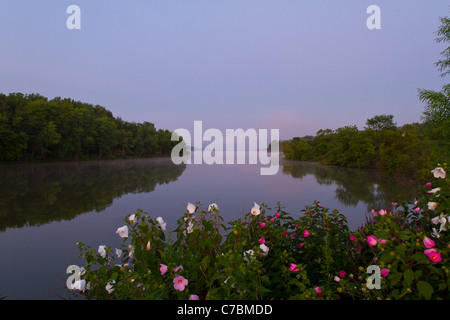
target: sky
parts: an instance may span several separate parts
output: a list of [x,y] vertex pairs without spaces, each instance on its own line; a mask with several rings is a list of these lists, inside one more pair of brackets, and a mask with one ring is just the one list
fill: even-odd
[[[48,0],[42,1],[20,0],[0,0],[0,92],[6,94],[13,92],[38,93],[51,99],[58,96],[106,107],[114,116],[130,122],[153,122],[157,128],[173,130],[180,128],[193,130],[194,121],[203,121],[203,129],[279,129],[281,139],[290,139],[295,136],[314,135],[320,129],[335,129],[352,124],[363,130],[367,119],[379,114],[392,114],[398,125],[419,121],[425,106],[417,97],[417,88],[440,90],[445,81],[434,64],[445,47],[435,41],[435,32],[440,25],[439,17],[449,16],[449,0],[341,0],[119,0]],[[365,23],[371,15],[366,9],[372,4],[380,7],[381,29],[369,29]],[[71,15],[66,9],[72,4],[80,8],[80,29],[69,30],[66,24]]]

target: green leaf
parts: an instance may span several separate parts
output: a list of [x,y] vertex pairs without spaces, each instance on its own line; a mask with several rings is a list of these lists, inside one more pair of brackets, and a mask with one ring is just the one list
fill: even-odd
[[205,256],[202,260],[201,263],[201,267],[204,269],[202,270],[207,270],[208,268],[210,259],[209,256]]
[[447,289],[447,284],[445,283],[440,283],[438,287],[438,290],[441,291],[443,291],[446,287]]
[[103,265],[100,269],[99,267],[98,274],[103,274],[101,275],[107,274],[106,267],[104,266]]
[[389,263],[393,258],[393,256],[389,255],[391,254],[387,252],[383,254],[380,259],[380,262],[385,263]]
[[434,292],[433,287],[427,282],[423,281],[419,281],[417,284],[417,288],[420,294],[426,299],[430,299],[432,295]]
[[404,241],[406,241],[410,240],[410,235],[412,234],[408,231],[402,231],[399,236],[400,239]]
[[415,277],[415,273],[411,270],[409,269],[405,271],[403,275],[404,278],[406,283],[406,286],[411,286],[412,282],[413,281]]
[[391,284],[391,286],[394,287],[401,279],[401,274],[397,273],[390,276]]

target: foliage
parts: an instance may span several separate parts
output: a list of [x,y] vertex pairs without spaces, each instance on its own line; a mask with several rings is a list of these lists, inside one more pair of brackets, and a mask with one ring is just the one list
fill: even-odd
[[[421,101],[427,104],[423,113],[422,118],[428,129],[431,137],[439,143],[439,147],[447,157],[450,157],[450,84],[444,84],[441,91],[438,91],[423,89],[418,90],[420,102]],[[450,43],[450,19],[447,17],[440,17],[441,24],[436,33],[437,37],[435,39],[437,43]],[[450,74],[450,46],[447,46],[445,50],[441,52],[443,59],[435,63],[443,78]]]
[[449,157],[439,142],[431,139],[423,125],[419,124],[409,124],[397,129],[393,127],[392,116],[377,116],[367,121],[369,125],[366,129],[360,130],[355,126],[347,126],[333,130],[329,129],[321,130],[311,139],[295,138],[288,141],[283,141],[282,148],[285,158],[292,160],[312,161],[348,167],[367,168],[378,168],[389,174],[394,173],[401,175],[406,175],[416,179],[420,179],[426,176],[427,169],[436,158],[443,162]]
[[393,122],[394,115],[377,115],[372,118],[367,120],[366,123],[368,129],[380,131],[389,130],[394,130],[397,128],[397,124]]
[[166,224],[161,217],[155,219],[140,210],[125,218],[125,225],[116,231],[125,240],[119,250],[104,246],[94,248],[79,242],[80,254],[87,260],[80,278],[71,289],[79,289],[90,299],[205,299],[214,300],[237,299],[253,300],[268,299],[352,299],[356,300],[385,299],[450,299],[450,279],[448,270],[450,247],[449,227],[450,189],[447,164],[432,170],[434,180],[426,185],[414,202],[393,202],[391,207],[371,212],[365,224],[355,231],[349,230],[345,216],[335,210],[331,211],[316,201],[295,217],[285,212],[279,203],[272,211],[266,204],[256,205],[242,218],[224,224],[217,204],[211,204],[205,211],[200,204],[188,204],[187,209],[177,222],[176,239],[172,240],[172,232],[165,233]]
[[140,123],[131,123],[115,117],[104,107],[58,97],[51,100],[38,94],[12,93],[8,95],[0,94],[0,161],[88,159],[92,158],[103,159],[145,157],[170,154],[171,150],[178,142],[171,141],[172,134],[169,130],[156,129],[153,123],[146,122]]

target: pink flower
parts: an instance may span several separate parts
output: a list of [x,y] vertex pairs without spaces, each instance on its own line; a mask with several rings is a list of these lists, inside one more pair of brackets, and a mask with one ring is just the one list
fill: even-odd
[[340,278],[337,276],[335,276],[334,279],[335,282],[340,282]]
[[181,265],[173,269],[174,272],[176,272],[181,269],[183,269],[183,268]]
[[394,207],[398,205],[398,203],[394,202],[392,202],[392,206],[394,206]]
[[322,289],[321,291],[320,287],[316,287],[314,288],[317,294],[320,295],[322,293]]
[[181,276],[177,276],[173,281],[175,290],[184,291],[185,288],[188,284],[188,280]]
[[424,250],[424,252],[430,260],[434,262],[438,262],[442,260],[441,256],[442,255],[438,252],[433,248],[434,249],[430,249]]
[[418,213],[420,210],[420,208],[418,207],[412,210],[416,213]]
[[263,222],[258,223],[260,224],[260,227],[261,229],[265,227],[265,223]]
[[350,241],[355,241],[356,239],[354,235],[351,235],[350,237]]
[[265,238],[263,237],[258,240],[260,244],[264,244],[265,242]]
[[383,209],[382,208],[379,212],[379,215],[383,215],[387,214],[387,211]]
[[375,236],[371,235],[367,237],[366,241],[368,242],[369,246],[376,246],[377,244],[377,240]]
[[309,230],[304,230],[303,237],[307,237],[311,234],[307,231]]
[[371,212],[373,216],[377,216],[379,214],[373,209],[372,208]]
[[383,277],[385,277],[389,274],[390,270],[386,268],[385,268],[380,271]]
[[270,222],[273,223],[274,222],[274,218],[271,218]]
[[318,203],[318,207],[321,208],[322,208],[322,207],[320,203]]
[[342,269],[339,273],[339,277],[344,278],[345,278],[346,274],[347,273],[343,270]]
[[290,267],[290,271],[292,272],[296,272],[300,271],[296,264],[291,263]]
[[423,241],[426,248],[432,248],[436,245],[434,241],[427,237],[425,237]]
[[305,245],[302,243],[296,247],[301,248]]
[[427,184],[426,182],[426,187],[431,187],[432,185],[429,181]]
[[198,295],[190,295],[189,300],[199,300],[199,299]]
[[294,237],[295,237],[295,233],[292,233],[291,236]]
[[161,266],[160,269],[161,275],[163,275],[167,272],[167,268],[168,269],[166,265],[162,264],[159,265]]
[[387,241],[388,240],[382,239],[377,239],[378,243],[381,244],[385,244]]
[[278,218],[280,217],[280,213],[277,212],[276,215],[277,219]]

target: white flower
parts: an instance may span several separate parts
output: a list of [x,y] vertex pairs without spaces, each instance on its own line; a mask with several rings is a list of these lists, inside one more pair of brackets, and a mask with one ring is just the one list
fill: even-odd
[[433,232],[432,235],[437,238],[439,238],[440,237],[439,232],[435,229],[437,228],[432,228]]
[[191,203],[188,203],[187,208],[188,212],[191,214],[195,212],[196,206]]
[[219,209],[216,203],[211,203],[213,204],[210,204],[208,208],[208,212],[211,212],[213,209],[214,208],[218,211]]
[[261,244],[260,247],[262,249],[263,253],[263,255],[267,255],[269,250],[269,249],[265,244]]
[[431,171],[433,174],[435,178],[445,178],[446,176],[446,172],[443,168],[439,167],[436,168]]
[[251,249],[245,252],[244,253],[244,261],[247,261],[248,263],[249,259],[247,258],[251,257],[249,258],[253,257],[254,253],[255,252]]
[[132,259],[134,256],[134,247],[132,245],[128,245],[129,252],[128,256],[130,256],[128,257]]
[[440,228],[440,232],[442,231],[446,231],[446,230],[445,226],[447,222],[447,218],[446,217],[442,215],[442,216],[439,220],[439,221],[441,224]]
[[[447,230],[445,226],[445,224],[446,222],[441,223],[443,222],[441,222],[440,228],[439,232],[446,231]],[[445,221],[445,218],[444,219]]]
[[106,286],[105,287],[105,288],[110,295],[115,289],[114,290],[113,285],[115,282],[113,279],[110,283],[109,281]]
[[444,216],[442,214],[439,216],[437,216],[431,219],[432,223],[436,225],[438,224],[440,219]]
[[128,228],[126,225],[122,227],[117,229],[116,233],[122,238],[127,238],[128,236]]
[[160,217],[159,216],[156,220],[163,231],[167,230],[166,229],[166,224],[162,218]]
[[151,245],[150,241],[148,241],[146,248],[147,251],[150,251]]
[[434,194],[442,189],[439,188],[435,188],[427,192],[430,193]]
[[129,221],[130,223],[134,223],[136,221],[135,216],[135,214],[134,214],[129,217]]
[[254,205],[252,209],[251,210],[252,215],[256,216],[260,214],[260,206],[256,203],[254,203]]
[[428,208],[429,210],[433,210],[434,211],[436,209],[437,205],[437,203],[435,202],[428,202]]
[[192,222],[189,222],[187,227],[186,230],[188,234],[192,233],[193,232],[193,228],[194,226]]
[[122,251],[122,250],[116,248],[115,251],[115,252],[119,259],[120,258],[121,258],[123,252]]
[[[229,276],[226,280],[224,280],[225,285],[230,278]],[[233,288],[235,288],[234,283],[230,286]]]
[[85,292],[86,288],[86,281],[84,280],[79,280],[75,281],[72,287],[72,289],[77,290],[83,292]]
[[102,245],[100,245],[98,249],[98,253],[104,258],[106,257],[106,249],[105,251],[106,246]]

